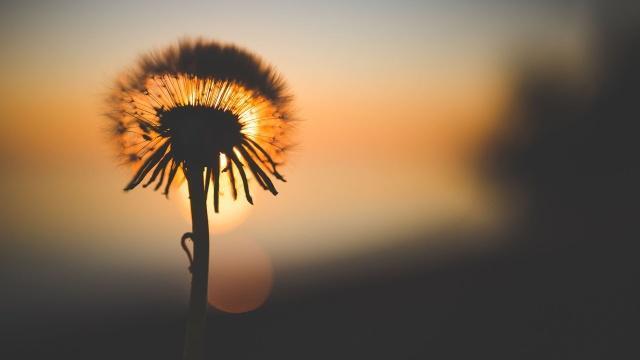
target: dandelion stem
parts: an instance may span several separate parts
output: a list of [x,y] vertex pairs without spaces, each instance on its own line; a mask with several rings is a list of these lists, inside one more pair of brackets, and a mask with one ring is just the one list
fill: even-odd
[[204,360],[205,331],[207,307],[209,256],[209,234],[206,204],[206,197],[204,192],[203,167],[185,169],[186,177],[188,184],[192,218],[193,261],[192,268],[192,278],[184,351],[184,360]]

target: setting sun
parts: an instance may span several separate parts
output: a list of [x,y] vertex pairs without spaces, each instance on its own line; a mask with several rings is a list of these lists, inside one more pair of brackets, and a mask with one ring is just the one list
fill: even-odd
[[[224,210],[216,214],[210,206],[208,209],[208,220],[211,231],[214,235],[223,234],[233,230],[244,222],[250,214],[252,210],[251,205],[243,201],[234,200],[231,195],[231,186],[226,181],[220,184],[220,207]],[[186,221],[190,220],[190,214],[188,188],[186,183],[181,183],[179,190],[179,195],[171,198],[178,207],[180,212]],[[209,195],[210,202],[213,195]]]

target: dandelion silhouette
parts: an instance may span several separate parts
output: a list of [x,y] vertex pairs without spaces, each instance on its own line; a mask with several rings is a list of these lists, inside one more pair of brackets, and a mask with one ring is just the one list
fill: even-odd
[[[272,178],[285,181],[277,168],[284,160],[291,124],[289,105],[292,98],[286,94],[286,85],[274,69],[249,52],[230,45],[223,45],[213,41],[185,39],[161,52],[153,52],[142,57],[134,68],[118,79],[116,88],[108,99],[108,116],[122,159],[134,167],[135,173],[124,189],[128,191],[140,186],[152,186],[156,190],[163,188],[163,193],[168,196],[173,183],[186,179],[189,191],[193,232],[182,235],[181,244],[189,257],[192,282],[184,354],[184,359],[199,359],[203,358],[209,260],[209,236],[206,199],[212,182],[214,211],[219,212],[220,182],[225,175],[229,182],[233,198],[237,199],[240,182],[247,201],[253,204],[249,181],[254,180],[260,187],[276,195],[277,191]],[[185,244],[188,239],[193,241],[193,257]]]

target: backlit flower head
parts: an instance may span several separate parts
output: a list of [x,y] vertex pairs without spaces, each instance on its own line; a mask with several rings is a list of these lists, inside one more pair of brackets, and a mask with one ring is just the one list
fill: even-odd
[[235,200],[238,186],[241,182],[247,200],[253,204],[249,184],[251,178],[264,189],[277,194],[272,178],[285,181],[277,168],[282,162],[289,145],[288,138],[291,129],[290,100],[284,82],[277,72],[254,55],[237,47],[204,40],[184,40],[160,52],[153,52],[142,57],[135,68],[124,74],[118,81],[115,89],[108,99],[108,117],[123,160],[134,166],[135,174],[124,190],[130,190],[141,184],[145,187],[151,185],[156,189],[164,188],[164,194],[168,195],[171,184],[189,168],[206,169],[207,189],[211,178],[214,195],[214,208],[217,213],[221,178],[226,175]]

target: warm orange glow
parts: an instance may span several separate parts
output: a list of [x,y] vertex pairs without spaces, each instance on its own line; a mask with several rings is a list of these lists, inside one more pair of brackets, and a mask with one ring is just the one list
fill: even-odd
[[[223,211],[215,213],[212,206],[207,207],[209,227],[211,232],[216,236],[233,230],[243,223],[249,215],[252,209],[251,205],[244,201],[235,201],[230,194],[231,191],[229,183],[223,181],[220,185],[220,206]],[[179,195],[175,197],[180,212],[186,221],[191,221],[190,207],[187,182],[182,182],[179,189]],[[211,204],[213,195],[210,193],[208,197],[209,205]],[[209,188],[212,189],[212,183]]]
[[[137,91],[129,91],[122,95],[126,97],[122,110],[134,125],[139,119],[153,124],[158,121],[155,108],[168,109],[178,106],[197,105],[206,106],[222,110],[228,110],[237,115],[239,120],[243,124],[242,133],[267,140],[281,131],[281,121],[271,101],[237,83],[209,78],[200,78],[196,76],[182,75],[173,76],[168,74],[148,78],[144,88]],[[128,135],[135,140],[140,140],[134,132]]]
[[209,303],[219,310],[230,313],[242,313],[257,309],[266,301],[271,291],[273,280],[273,271],[270,256],[254,241],[244,237],[237,238],[222,238],[212,242],[212,259],[210,268],[209,289]]
[[[342,62],[325,62],[319,49],[271,48],[259,39],[246,38],[244,44],[266,50],[267,55],[278,58],[279,67],[285,70],[296,95],[296,114],[300,119],[296,150],[289,153],[286,171],[289,181],[274,201],[256,198],[259,206],[252,207],[243,200],[242,186],[238,186],[239,198],[235,203],[229,193],[227,176],[221,178],[220,214],[209,214],[214,243],[218,234],[225,232],[229,236],[260,236],[280,266],[306,259],[329,259],[348,251],[369,251],[375,244],[367,232],[395,231],[454,219],[483,217],[490,213],[485,189],[466,169],[475,164],[473,157],[502,118],[496,115],[509,100],[509,78],[502,67],[467,67],[463,77],[456,69],[431,66],[427,47],[405,67],[397,66],[397,56],[369,58],[371,54],[348,47],[336,48],[338,59],[354,59],[352,64],[366,64],[370,59],[372,66],[359,68]],[[124,239],[139,246],[140,251],[127,253],[133,258],[146,254],[150,242],[163,251],[162,256],[144,258],[160,267],[185,258],[175,255],[177,236],[191,229],[187,195],[179,189],[181,176],[179,171],[170,198],[176,207],[166,207],[164,198],[148,189],[122,197],[120,187],[129,176],[129,165],[122,171],[113,171],[111,153],[104,141],[106,127],[100,113],[112,109],[104,105],[102,88],[108,92],[104,74],[116,74],[131,57],[149,44],[164,43],[171,39],[156,37],[118,45],[117,52],[83,51],[92,61],[80,62],[69,47],[58,55],[56,66],[50,66],[50,56],[43,47],[32,62],[18,61],[7,62],[0,90],[1,139],[2,154],[11,171],[6,170],[5,183],[15,223],[52,232],[71,233],[80,226],[75,219],[86,217],[86,208],[99,210],[101,219],[91,223],[91,229],[99,229],[111,239]],[[200,79],[202,88],[219,91],[223,83]],[[25,54],[26,41],[12,43],[16,48],[7,54]],[[38,223],[25,223],[38,201]],[[151,93],[167,91],[147,78]],[[266,112],[255,109],[244,113],[247,120]],[[107,243],[121,254],[124,245],[111,240]],[[394,236],[379,236],[381,245],[396,240]],[[323,241],[308,241],[309,228]],[[50,185],[42,187],[43,176],[34,176],[36,171],[46,175]],[[87,240],[69,236],[65,240],[85,244]],[[170,245],[157,246],[161,237],[168,237]],[[186,101],[196,101],[194,87]],[[226,160],[221,156],[221,167],[226,167]],[[265,150],[276,151],[265,142]],[[359,220],[368,218],[366,228]],[[471,49],[467,59],[475,59]],[[138,234],[129,239],[122,234]],[[419,49],[418,43],[406,43]],[[35,63],[42,71],[33,71]],[[210,192],[208,206],[213,205]],[[251,226],[245,222],[251,215]],[[238,34],[229,33],[230,40]]]
[[[288,118],[282,106],[277,105],[259,93],[233,81],[183,74],[152,74],[141,80],[141,84],[128,82],[126,77],[120,80],[118,88],[109,99],[112,109],[107,115],[112,121],[113,130],[123,162],[131,164],[135,171],[144,174],[134,179],[127,187],[127,191],[138,185],[154,165],[158,165],[144,188],[157,179],[156,190],[160,188],[166,171],[168,175],[164,193],[168,194],[171,184],[180,184],[184,177],[182,159],[174,159],[174,144],[168,140],[172,131],[164,123],[166,114],[174,109],[189,107],[202,107],[230,113],[238,124],[243,143],[239,142],[227,150],[218,149],[202,156],[206,159],[219,159],[218,172],[211,173],[212,179],[225,173],[230,176],[231,189],[237,189],[235,180],[241,177],[248,202],[252,202],[248,189],[248,179],[252,177],[265,189],[277,194],[264,170],[271,173],[280,180],[285,180],[275,168],[283,162],[283,154],[287,146],[285,136]],[[233,177],[238,164],[246,164],[248,170],[238,169],[239,177]],[[219,209],[217,197],[219,193],[216,188],[214,205],[215,211]],[[227,160],[228,155],[232,158],[232,162]],[[150,167],[144,164],[151,162]]]

